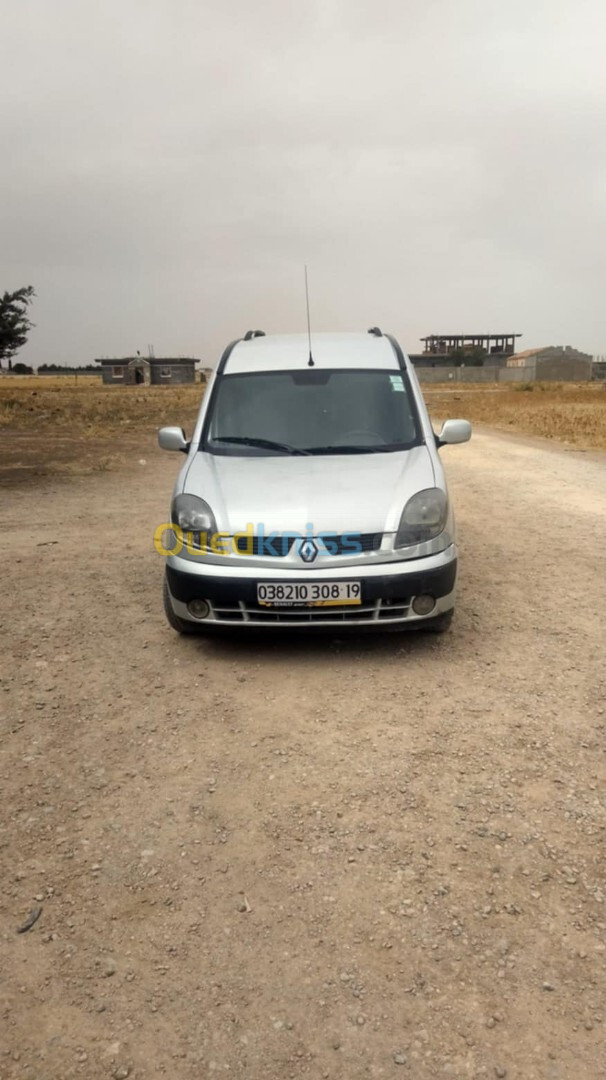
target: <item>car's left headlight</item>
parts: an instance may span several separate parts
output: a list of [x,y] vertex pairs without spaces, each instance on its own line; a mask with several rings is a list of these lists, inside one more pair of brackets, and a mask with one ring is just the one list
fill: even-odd
[[212,538],[217,532],[216,520],[210,506],[200,497],[187,493],[181,493],[174,498],[171,508],[171,519],[180,529],[188,542],[197,548],[208,549]]
[[447,523],[448,511],[448,502],[445,492],[438,488],[430,488],[418,492],[410,498],[403,510],[395,542],[395,548],[408,547],[426,542],[435,538],[443,531]]

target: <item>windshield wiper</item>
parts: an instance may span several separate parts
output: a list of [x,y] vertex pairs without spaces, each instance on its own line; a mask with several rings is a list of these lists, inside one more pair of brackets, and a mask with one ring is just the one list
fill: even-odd
[[288,444],[267,439],[251,437],[237,437],[215,437],[210,440],[216,443],[224,443],[248,446],[263,449],[275,450],[294,455],[308,455],[310,451],[292,446]]
[[306,452],[313,454],[333,453],[338,454],[380,453],[392,449],[390,445],[380,446],[373,446],[349,444],[347,445],[328,445],[308,448]]

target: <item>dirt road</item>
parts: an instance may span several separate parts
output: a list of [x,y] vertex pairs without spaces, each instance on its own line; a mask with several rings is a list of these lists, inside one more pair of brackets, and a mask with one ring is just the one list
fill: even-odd
[[[160,592],[162,566],[150,537],[164,517],[177,460],[146,448],[144,467],[8,492],[3,499],[0,899],[0,1076],[22,1080],[246,1077],[250,1080],[481,1077],[593,1080],[606,1076],[606,1000],[605,764],[606,458],[551,450],[485,433],[466,446],[443,451],[458,512],[462,559],[458,616],[449,636],[233,641],[180,639],[164,624]],[[15,933],[33,907],[43,912],[29,933]]]

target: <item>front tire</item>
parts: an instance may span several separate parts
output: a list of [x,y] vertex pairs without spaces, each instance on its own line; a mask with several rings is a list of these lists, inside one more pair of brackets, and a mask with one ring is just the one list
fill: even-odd
[[172,605],[167,580],[165,576],[163,583],[163,601],[165,614],[168,622],[173,629],[180,634],[185,635],[195,635],[202,632],[202,627],[195,623],[184,620],[175,614]]

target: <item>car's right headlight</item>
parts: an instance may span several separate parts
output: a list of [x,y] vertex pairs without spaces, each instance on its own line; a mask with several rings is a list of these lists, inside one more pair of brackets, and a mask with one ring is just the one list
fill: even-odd
[[180,527],[184,534],[193,533],[193,543],[200,547],[204,533],[206,535],[206,540],[203,546],[207,546],[210,542],[210,538],[218,531],[214,515],[210,507],[203,499],[191,494],[182,494],[175,497],[171,509],[171,521]]
[[395,542],[395,548],[401,548],[420,544],[436,538],[445,528],[448,515],[448,502],[445,492],[438,488],[430,488],[418,492],[409,499],[405,506],[401,517]]

